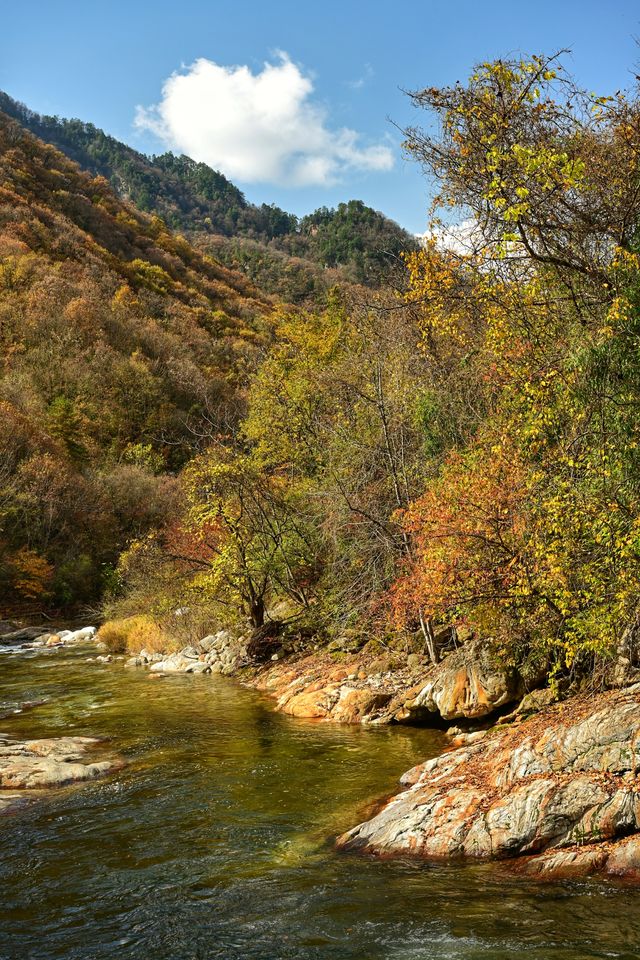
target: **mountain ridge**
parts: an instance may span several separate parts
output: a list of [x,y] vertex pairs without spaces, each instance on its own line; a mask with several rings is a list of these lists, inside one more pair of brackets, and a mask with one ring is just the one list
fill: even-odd
[[75,119],[65,119],[38,114],[0,90],[0,109],[45,142],[51,143],[90,173],[105,177],[118,196],[145,212],[161,216],[172,229],[192,232],[202,238],[220,237],[233,241],[231,250],[217,240],[216,256],[241,268],[248,255],[246,249],[238,261],[236,244],[246,240],[265,245],[269,250],[310,262],[312,275],[318,267],[339,270],[344,281],[377,286],[382,274],[388,273],[389,266],[404,250],[416,248],[416,239],[391,219],[358,200],[351,200],[333,209],[322,207],[300,219],[273,204],[254,205],[248,202],[241,190],[223,174],[186,156],[169,153],[149,157],[111,136],[92,124]]

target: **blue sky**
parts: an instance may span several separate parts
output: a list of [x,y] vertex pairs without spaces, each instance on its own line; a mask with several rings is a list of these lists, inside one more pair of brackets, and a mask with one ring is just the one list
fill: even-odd
[[[274,202],[298,214],[357,196],[415,231],[424,230],[430,187],[414,164],[402,159],[400,134],[391,121],[401,126],[424,120],[411,107],[402,91],[463,80],[476,62],[502,55],[572,49],[565,63],[585,87],[603,93],[630,86],[640,63],[640,4],[626,0],[612,0],[607,4],[585,0],[468,2],[325,0],[317,4],[284,0],[219,2],[215,0],[78,2],[74,0],[32,0],[4,5],[0,35],[0,88],[37,111],[88,120],[144,152],[161,152],[169,146],[216,160],[253,202]],[[274,107],[274,123],[264,122],[265,113]],[[181,79],[162,89],[176,70]]]

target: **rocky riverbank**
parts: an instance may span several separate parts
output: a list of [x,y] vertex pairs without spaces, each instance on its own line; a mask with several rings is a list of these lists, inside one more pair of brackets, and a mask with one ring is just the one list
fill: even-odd
[[247,640],[225,629],[177,652],[165,655],[144,650],[125,661],[128,667],[147,666],[152,673],[214,673],[237,676],[243,682],[272,696],[277,709],[292,716],[323,721],[371,724],[406,723],[440,723],[444,721],[483,721],[521,700],[526,691],[526,681],[513,668],[503,665],[491,647],[473,641],[450,652],[434,667],[423,654],[387,655],[326,649],[288,654],[277,653],[265,664],[253,664],[247,652]]
[[342,850],[386,856],[409,856],[430,859],[476,859],[513,860],[521,872],[539,877],[582,876],[596,872],[640,878],[640,683],[625,689],[587,698],[574,698],[542,710],[534,717],[512,726],[461,737],[448,752],[409,771],[402,779],[403,790],[370,819],[338,838],[337,847]]
[[[485,859],[509,862],[511,869],[529,876],[555,877],[606,874],[640,879],[640,688],[629,660],[626,684],[598,695],[576,696],[557,703],[549,689],[527,690],[527,678],[502,663],[492,647],[470,638],[463,646],[451,648],[435,667],[419,654],[376,656],[342,650],[278,651],[264,664],[252,663],[248,639],[225,629],[169,655],[145,650],[125,661],[129,668],[146,667],[154,677],[173,673],[234,675],[241,682],[271,695],[277,710],[312,721],[372,724],[419,723],[449,727],[451,747],[445,753],[410,770],[402,779],[403,790],[372,817],[337,839],[338,849],[388,857],[418,857],[437,860]],[[63,741],[45,747],[0,743],[0,790],[56,785],[108,773],[114,761],[85,762],[83,744]],[[28,640],[25,645],[55,646],[93,639],[92,628]]]
[[402,778],[403,791],[384,805],[375,816],[337,839],[338,849],[388,857],[419,857],[435,860],[506,860],[512,869],[530,876],[553,878],[597,873],[640,879],[640,682],[598,695],[575,696],[557,704],[550,689],[528,690],[525,678],[501,662],[491,646],[472,640],[449,652],[436,667],[415,653],[404,659],[333,653],[325,650],[275,657],[265,665],[248,665],[246,642],[224,631],[168,657],[146,655],[128,661],[132,666],[146,662],[153,672],[212,672],[238,675],[243,682],[273,696],[276,708],[293,716],[322,721],[371,724],[408,723],[450,724],[451,748],[438,757],[414,768]]
[[255,670],[250,681],[258,688],[275,697],[277,708],[293,716],[352,723],[378,724],[397,723],[415,723],[438,724],[442,721],[482,721],[511,704],[517,703],[526,691],[525,682],[514,669],[503,665],[490,647],[473,642],[452,651],[435,667],[423,656],[412,654],[404,657],[348,655],[337,660],[327,653],[314,654]]

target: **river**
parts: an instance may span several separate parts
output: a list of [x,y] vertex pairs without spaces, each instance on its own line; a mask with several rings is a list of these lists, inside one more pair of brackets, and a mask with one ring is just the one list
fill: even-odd
[[0,702],[47,699],[41,706],[0,720],[0,732],[18,738],[75,734],[105,736],[128,764],[113,777],[63,789],[0,820],[0,960],[41,960],[52,958],[139,960],[285,960],[331,960],[425,960],[433,958],[515,960],[523,955],[537,960],[640,957],[640,892],[631,887],[594,882],[540,885],[513,880],[497,865],[452,866],[368,859],[334,853],[331,838],[361,819],[366,801],[394,791],[400,773],[443,748],[442,734],[422,729],[346,727],[291,719],[273,712],[268,700],[226,678],[182,675],[151,679],[144,670],[124,670],[121,663],[86,663],[90,648],[0,655]]

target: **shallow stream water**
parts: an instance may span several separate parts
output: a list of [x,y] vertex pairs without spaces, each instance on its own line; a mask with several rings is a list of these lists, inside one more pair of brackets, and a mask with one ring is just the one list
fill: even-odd
[[293,719],[274,713],[269,701],[225,678],[179,675],[153,679],[143,670],[124,670],[121,663],[85,663],[91,648],[0,655],[0,702],[47,700],[41,706],[0,719],[0,733],[19,738],[74,734],[106,736],[128,765],[110,778],[65,788],[0,820],[0,960],[41,960],[52,958],[139,960],[285,960],[383,960],[482,960],[640,958],[640,890],[595,882],[537,885],[510,878],[502,867],[488,865],[450,866],[368,859],[334,853],[332,837],[361,820],[366,802],[394,791],[400,773],[442,749],[442,734],[421,729],[347,727]]

